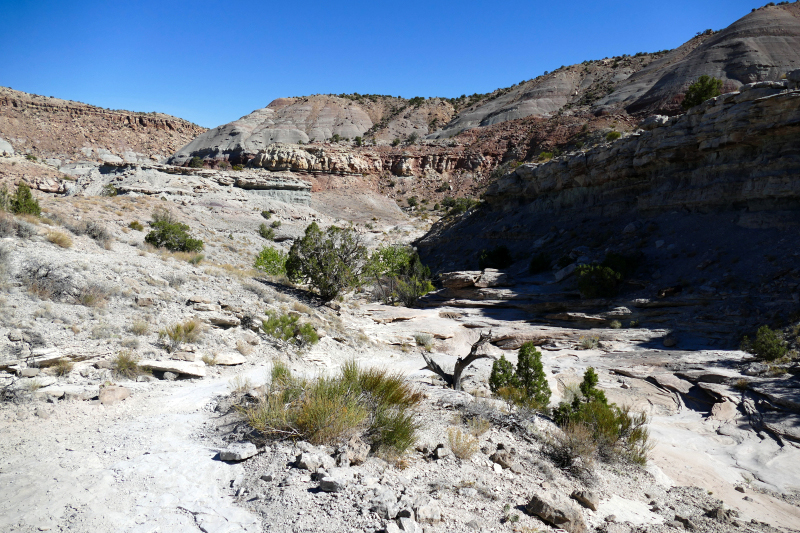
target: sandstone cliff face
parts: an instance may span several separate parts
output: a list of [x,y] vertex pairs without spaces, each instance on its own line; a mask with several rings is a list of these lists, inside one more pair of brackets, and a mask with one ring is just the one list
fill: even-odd
[[645,215],[676,209],[709,210],[742,210],[746,219],[756,211],[800,208],[800,182],[796,179],[800,166],[800,90],[789,91],[782,84],[766,82],[743,86],[743,92],[726,94],[711,100],[679,117],[656,117],[643,123],[651,130],[634,133],[609,145],[598,147],[543,164],[524,165],[492,184],[486,192],[486,202],[495,209],[512,210],[524,205],[527,213],[611,217],[629,214]]
[[19,153],[34,155],[41,159],[56,159],[58,164],[80,160],[103,161],[116,163],[161,160],[170,155],[176,149],[205,130],[198,126],[182,119],[159,113],[148,114],[109,110],[77,102],[30,94],[0,86],[0,135]]

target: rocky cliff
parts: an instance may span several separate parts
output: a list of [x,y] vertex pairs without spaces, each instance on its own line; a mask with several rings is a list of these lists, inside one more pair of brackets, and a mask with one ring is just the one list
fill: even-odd
[[185,120],[161,113],[141,113],[106,109],[77,102],[30,94],[0,86],[0,137],[6,140],[17,153],[34,155],[40,159],[56,159],[55,165],[77,161],[100,161],[114,163],[161,160],[205,130]]

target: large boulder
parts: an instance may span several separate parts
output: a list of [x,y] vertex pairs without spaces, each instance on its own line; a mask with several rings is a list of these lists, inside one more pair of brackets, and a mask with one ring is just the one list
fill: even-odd
[[538,517],[545,522],[555,527],[563,529],[569,533],[583,533],[587,531],[587,527],[581,512],[570,500],[559,494],[538,494],[532,496],[530,502],[526,505],[526,510],[530,515]]

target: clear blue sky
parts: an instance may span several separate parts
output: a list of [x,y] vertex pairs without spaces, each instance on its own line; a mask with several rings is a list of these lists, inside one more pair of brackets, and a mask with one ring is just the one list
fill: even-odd
[[352,92],[415,96],[453,96],[489,91],[537,76],[544,71],[590,59],[677,47],[701,30],[722,28],[767,2],[738,0],[604,1],[378,1],[295,2],[247,1],[61,1],[0,0],[0,57],[0,85],[32,93],[69,99],[109,108],[167,112],[210,128],[234,120],[283,96]]

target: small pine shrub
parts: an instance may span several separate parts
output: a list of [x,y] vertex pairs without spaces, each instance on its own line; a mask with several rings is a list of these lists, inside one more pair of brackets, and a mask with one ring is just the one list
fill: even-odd
[[275,237],[275,231],[272,227],[268,227],[265,223],[261,223],[259,227],[259,235],[266,240],[273,241]]
[[191,158],[188,164],[189,168],[203,168],[204,164],[203,160],[199,157],[196,156]]
[[38,202],[34,197],[29,186],[22,182],[21,181],[14,195],[10,197],[10,210],[16,214],[27,214],[35,216],[39,216],[41,213],[41,209]]
[[615,296],[618,291],[618,287],[623,276],[610,268],[600,265],[580,265],[576,270],[578,277],[578,288],[584,298],[603,298]]
[[723,83],[723,81],[707,75],[703,75],[694,83],[688,89],[684,99],[681,104],[683,109],[687,110],[700,104],[709,99],[720,95]]
[[165,209],[161,208],[157,208],[153,213],[150,225],[152,229],[145,237],[145,242],[159,248],[165,248],[170,251],[175,252],[198,252],[202,250],[204,245],[202,240],[192,238],[188,233],[189,226],[181,223],[174,219],[171,213]]
[[511,363],[502,356],[493,364],[489,379],[489,385],[492,392],[521,407],[532,409],[545,409],[549,404],[551,392],[541,361],[541,354],[531,342],[526,342],[519,348],[516,372]]
[[274,220],[270,225],[271,228],[276,229],[280,228],[282,224],[283,223],[279,220]]
[[268,335],[276,339],[303,347],[315,344],[319,341],[318,335],[312,325],[307,323],[299,324],[299,318],[293,315],[281,314],[273,310],[268,310],[266,314],[268,318],[262,321],[262,330]]
[[746,335],[743,339],[741,349],[756,356],[761,359],[768,361],[773,361],[781,358],[785,356],[788,350],[786,344],[777,331],[774,331],[766,325],[762,325],[758,330],[755,339],[751,341]]
[[272,217],[272,213],[266,210],[262,210],[261,212],[261,216],[265,219],[268,220]]
[[286,274],[286,268],[287,254],[275,248],[265,246],[257,256],[254,263],[254,268],[269,275],[276,276],[280,276]]
[[647,460],[647,455],[652,448],[647,427],[648,419],[645,413],[631,415],[629,408],[620,408],[608,402],[604,393],[596,388],[599,378],[591,366],[586,371],[579,387],[579,393],[574,396],[571,402],[562,402],[553,413],[554,421],[563,428],[584,426],[591,434],[592,445],[596,447],[597,455],[604,461],[623,459],[636,464],[644,465]]
[[500,245],[490,250],[482,250],[479,255],[479,267],[481,271],[487,268],[502,269],[508,268],[514,262],[510,251],[506,245]]

